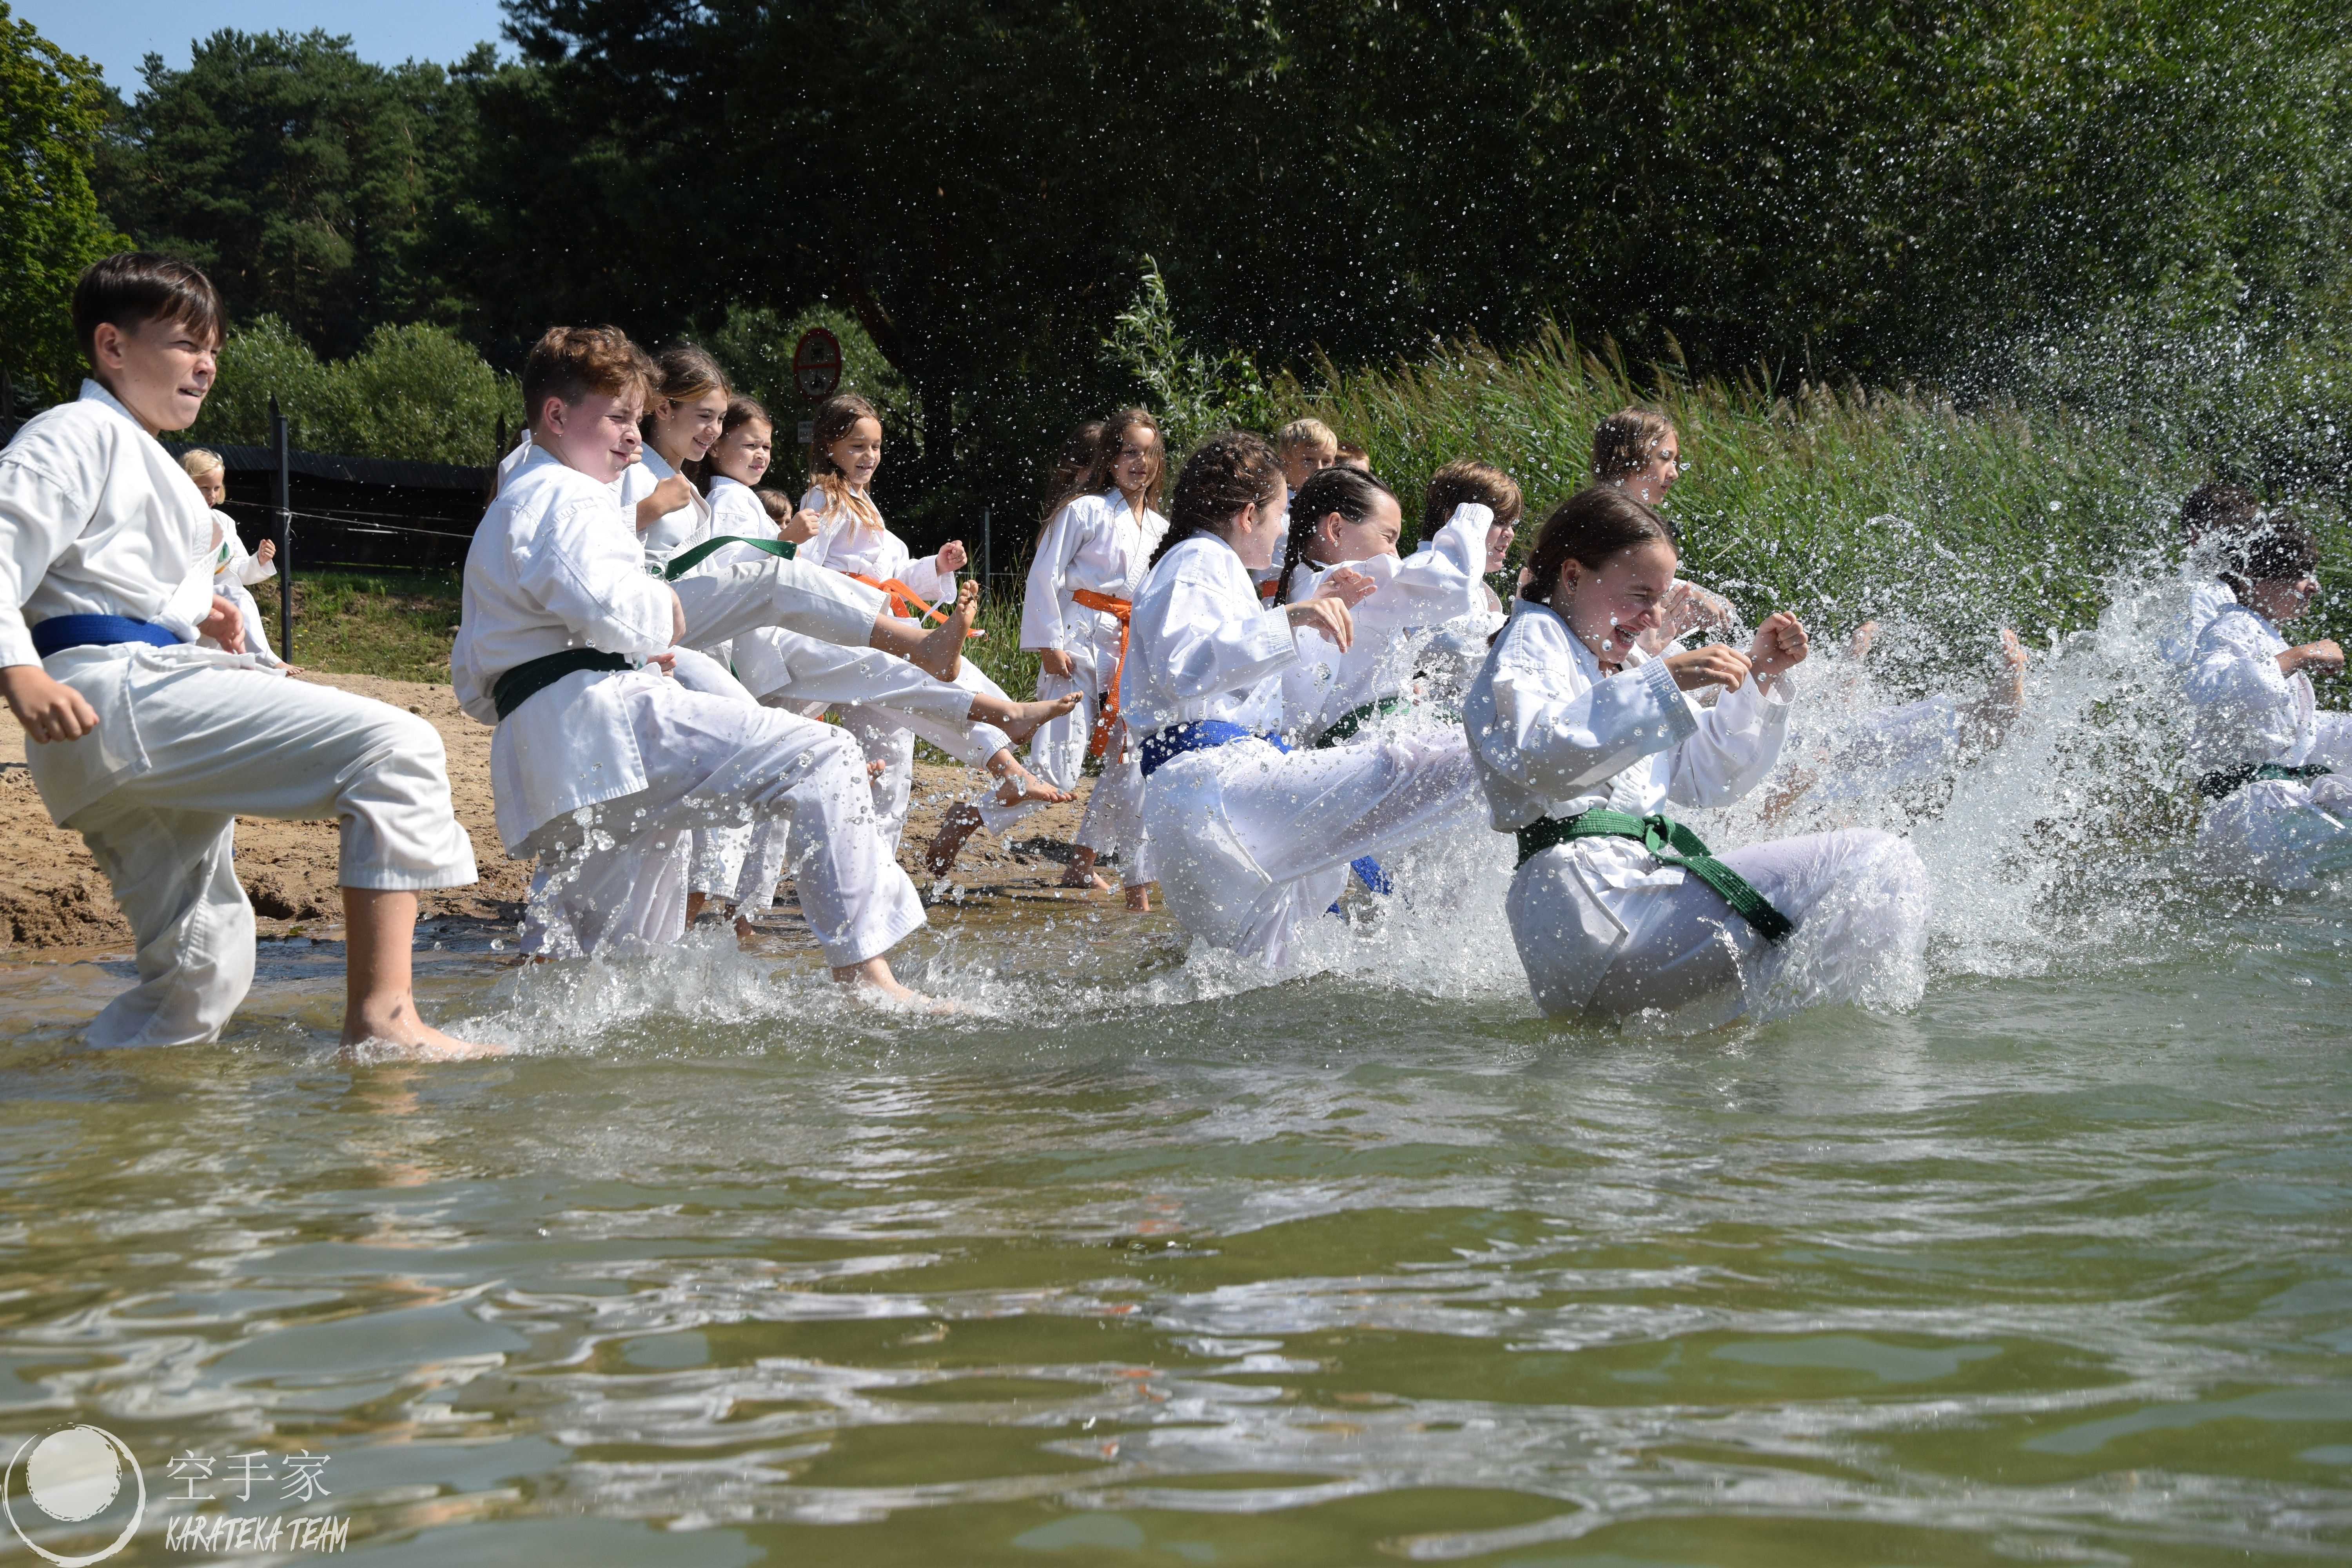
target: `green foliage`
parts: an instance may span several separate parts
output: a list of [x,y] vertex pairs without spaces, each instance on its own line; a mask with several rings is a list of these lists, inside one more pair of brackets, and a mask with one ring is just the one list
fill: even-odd
[[[89,178],[109,96],[93,64],[58,49],[0,2],[0,373],[28,378],[56,399],[69,396],[79,383],[83,364],[71,330],[68,305],[73,286],[84,267],[122,246],[100,213]],[[0,419],[14,412],[0,406]]]
[[478,466],[494,461],[497,421],[504,415],[511,430],[520,423],[520,392],[514,378],[499,376],[478,353],[444,329],[433,326],[378,327],[359,353],[345,360],[321,362],[287,323],[267,316],[232,332],[221,353],[219,380],[189,438],[198,441],[258,444],[268,440],[267,407],[273,393],[289,422],[291,443],[306,450]]
[[[376,568],[355,572],[295,572],[294,662],[321,672],[367,674],[395,679],[440,683],[448,680],[448,662],[463,600],[460,574],[448,571]],[[277,638],[278,579],[272,577],[252,589],[272,640]]]
[[387,68],[359,60],[345,36],[219,31],[195,45],[188,68],[173,71],[150,55],[140,90],[117,119],[100,165],[100,195],[110,213],[148,247],[181,252],[207,268],[239,319],[275,314],[327,354],[350,354],[380,323],[457,318],[471,288],[462,259],[434,248],[453,186],[477,161],[473,84],[497,69],[487,44],[455,68],[412,62]]
[[1171,460],[1177,462],[1204,438],[1226,427],[1267,427],[1272,422],[1273,398],[1249,355],[1234,348],[1214,358],[1191,345],[1176,330],[1165,283],[1156,262],[1147,256],[1138,293],[1104,342],[1108,357],[1143,387],[1145,399],[1160,420]]
[[2127,432],[2105,431],[2075,417],[1991,407],[1967,414],[1933,398],[1822,386],[1692,378],[1673,365],[1637,381],[1611,344],[1589,353],[1555,329],[1511,354],[1469,342],[1391,371],[1337,373],[1327,389],[1293,405],[1362,444],[1417,522],[1422,486],[1442,463],[1470,455],[1497,463],[1526,487],[1528,511],[1514,550],[1523,559],[1548,510],[1587,481],[1592,428],[1604,416],[1635,403],[1661,409],[1675,422],[1688,469],[1664,508],[1683,532],[1685,571],[1738,602],[1751,624],[1774,609],[1791,608],[1826,632],[1879,617],[1890,626],[1882,646],[1925,683],[1982,658],[1997,623],[2038,638],[2090,625],[2105,604],[2112,573],[2158,564],[2176,542],[2178,498],[2200,476]]
[[[759,400],[778,421],[774,467],[780,476],[788,471],[797,483],[805,478],[794,436],[795,425],[814,409],[794,388],[793,353],[802,334],[817,327],[831,331],[841,344],[844,363],[838,391],[864,395],[878,408],[892,443],[906,443],[919,453],[919,421],[912,392],[852,315],[822,303],[804,310],[788,321],[768,308],[731,307],[719,328],[700,342],[718,359],[740,391]],[[892,454],[894,464],[907,455],[904,447]]]

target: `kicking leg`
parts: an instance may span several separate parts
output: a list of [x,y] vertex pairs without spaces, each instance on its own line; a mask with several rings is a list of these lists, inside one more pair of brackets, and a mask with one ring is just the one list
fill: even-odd
[[467,1043],[425,1025],[416,1013],[413,992],[411,958],[419,900],[412,889],[342,888],[346,934],[347,1004],[341,1041],[346,1051],[373,1041],[388,1044],[413,1059],[446,1060],[503,1053],[505,1047]]

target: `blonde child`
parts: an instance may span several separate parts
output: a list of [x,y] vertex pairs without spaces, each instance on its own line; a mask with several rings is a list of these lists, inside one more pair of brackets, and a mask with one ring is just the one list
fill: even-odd
[[268,646],[260,611],[248,588],[271,577],[276,542],[265,538],[257,552],[247,553],[235,521],[220,510],[226,495],[225,460],[214,450],[199,447],[184,453],[180,461],[211,510],[213,534],[214,592],[237,604],[244,630],[243,647],[267,666],[281,663]]

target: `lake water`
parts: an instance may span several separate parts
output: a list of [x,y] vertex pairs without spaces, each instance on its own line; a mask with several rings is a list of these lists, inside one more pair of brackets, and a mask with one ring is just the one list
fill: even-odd
[[[2245,1563],[2352,1558],[2352,973],[2345,899],[2201,889],[2174,870],[2182,843],[2150,810],[2088,645],[2050,663],[2029,724],[1990,767],[1913,822],[1938,885],[1937,936],[1912,1005],[1822,1010],[1702,1034],[1558,1026],[1534,1016],[1497,910],[1507,864],[1490,842],[1429,873],[1416,903],[1329,922],[1311,976],[1274,984],[1107,908],[946,913],[908,950],[916,977],[976,1002],[945,1024],[845,1006],[805,954],[742,958],[715,938],[658,963],[519,973],[475,938],[422,955],[426,1008],[524,1047],[516,1058],[454,1067],[352,1067],[333,1054],[339,951],[268,943],[253,1002],[220,1048],[96,1057],[67,1037],[121,982],[120,963],[0,965],[5,1268],[0,1431],[8,1450],[64,1422],[102,1426],[142,1461],[146,1526],[116,1562],[195,1562],[163,1532],[175,1520],[309,1512],[348,1521],[348,1557],[377,1563],[1244,1564]],[[62,1554],[122,1517],[129,1493],[89,1527],[38,1538]],[[327,1495],[283,1500],[304,1454]],[[2105,763],[2070,764],[2095,728]]]

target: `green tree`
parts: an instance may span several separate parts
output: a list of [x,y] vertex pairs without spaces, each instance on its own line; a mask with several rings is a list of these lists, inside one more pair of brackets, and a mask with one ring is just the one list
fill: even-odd
[[[73,286],[83,268],[124,244],[102,216],[89,180],[109,97],[96,66],[51,44],[0,0],[0,383],[25,377],[28,390],[61,399],[70,395],[80,375],[79,352],[71,331],[68,306]],[[15,412],[0,405],[0,419]]]
[[497,424],[503,415],[511,429],[520,418],[520,391],[513,377],[501,376],[472,348],[446,329],[427,324],[377,327],[356,355],[323,362],[287,323],[267,315],[233,330],[220,357],[219,379],[189,437],[199,442],[260,444],[268,440],[267,405],[273,394],[288,419],[292,444],[308,450],[423,461],[481,465],[495,460]]
[[197,43],[184,71],[148,56],[139,92],[116,119],[100,166],[100,189],[109,209],[145,245],[185,254],[210,272],[236,316],[277,315],[324,353],[352,353],[376,325],[425,320],[455,321],[464,308],[434,268],[442,254],[432,244],[449,186],[476,159],[473,79],[495,68],[488,45],[453,68],[411,62],[387,68],[359,60],[345,36],[220,31]]

